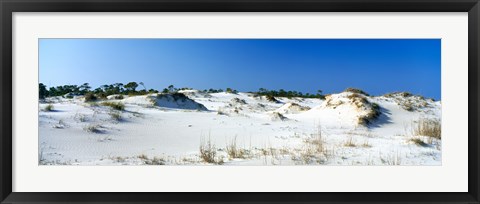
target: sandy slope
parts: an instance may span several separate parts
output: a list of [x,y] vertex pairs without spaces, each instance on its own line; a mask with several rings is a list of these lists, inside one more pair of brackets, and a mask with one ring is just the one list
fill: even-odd
[[[190,98],[175,99],[171,96],[158,97],[154,95],[136,96],[107,100],[125,104],[125,111],[116,111],[100,103],[94,104],[83,102],[82,96],[74,99],[50,98],[40,103],[40,110],[52,103],[55,111],[39,111],[39,152],[40,164],[94,165],[131,165],[154,164],[181,165],[211,165],[199,157],[200,145],[209,141],[215,145],[215,162],[224,165],[291,165],[295,164],[352,165],[441,165],[441,140],[433,139],[424,147],[408,141],[413,137],[411,129],[412,124],[421,118],[441,119],[441,102],[397,95],[392,96],[366,97],[368,104],[378,103],[381,113],[379,118],[367,125],[358,124],[358,118],[368,110],[369,105],[357,107],[348,96],[353,93],[340,93],[329,96],[327,100],[294,98],[277,98],[278,102],[270,102],[266,98],[247,93],[232,94],[223,92],[211,94],[190,90],[182,92]],[[230,158],[226,147],[235,142],[237,151],[242,152],[242,158]],[[323,151],[317,152],[316,142],[321,137]],[[414,104],[415,109],[409,111],[403,106]],[[122,116],[118,121],[111,116],[116,113]],[[428,137],[414,136],[427,142]],[[88,132],[88,127],[95,127],[96,131]]]

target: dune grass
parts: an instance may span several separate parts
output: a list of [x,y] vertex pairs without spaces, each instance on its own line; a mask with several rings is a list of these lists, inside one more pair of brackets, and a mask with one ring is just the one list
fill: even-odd
[[101,105],[106,106],[108,106],[114,109],[114,110],[118,110],[121,111],[125,110],[125,105],[123,103],[117,102],[110,102],[104,101],[106,102],[102,102]]

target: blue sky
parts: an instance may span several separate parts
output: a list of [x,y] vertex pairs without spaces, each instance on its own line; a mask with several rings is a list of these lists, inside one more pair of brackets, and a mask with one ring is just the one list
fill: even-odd
[[136,82],[143,82],[148,89],[152,88],[160,90],[172,84],[176,87],[191,87],[196,89],[221,88],[225,90],[228,87],[242,91],[256,91],[260,88],[293,90],[314,93],[319,89],[327,93],[339,92],[348,87],[360,88],[373,95],[378,95],[395,91],[406,91],[437,99],[441,98],[441,39],[282,39],[39,39],[39,81],[49,87],[68,84],[80,85],[87,82],[94,88],[104,84]]

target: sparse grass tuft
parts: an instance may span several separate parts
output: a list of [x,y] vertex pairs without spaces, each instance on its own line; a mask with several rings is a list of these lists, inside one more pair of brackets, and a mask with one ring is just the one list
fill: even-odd
[[365,148],[369,148],[373,146],[367,141],[365,141],[360,145]]
[[115,162],[122,163],[126,161],[126,158],[124,157],[116,156],[118,157],[114,157],[113,159]]
[[313,162],[315,162],[321,164],[325,163],[328,159],[329,153],[326,147],[327,146],[324,138],[322,137],[321,126],[319,125],[316,131],[316,132],[311,135],[311,138],[304,140],[304,145],[302,149],[300,151],[300,155],[299,159],[305,164],[309,164]]
[[384,156],[380,155],[380,159],[383,164],[390,165],[401,165],[402,160],[400,156],[400,153],[396,152],[398,153],[392,154],[394,153]]
[[144,164],[149,165],[164,165],[166,164],[166,160],[164,158],[160,157],[158,157],[156,156],[151,159],[147,156],[144,154],[140,155],[137,157],[141,159],[142,161],[143,159]]
[[48,104],[46,107],[45,106],[43,110],[49,112],[54,110],[54,106],[52,104]]
[[344,90],[344,92],[348,92],[362,94],[366,96],[369,96],[369,94],[365,92],[364,91],[357,88],[348,88]]
[[149,159],[147,155],[143,154],[142,154],[138,156],[137,157],[142,160],[146,160]]
[[109,112],[110,117],[115,121],[119,122],[120,120],[121,122],[122,118],[121,112],[117,111],[113,111],[113,110]]
[[96,124],[91,124],[86,126],[85,125],[84,129],[86,132],[93,133],[100,133],[102,132],[100,128],[103,126]]
[[86,122],[87,120],[86,116],[84,114],[76,113],[74,117],[74,120],[78,122]]
[[121,111],[125,109],[125,105],[123,103],[109,102],[102,102],[101,105],[106,106],[108,106],[114,109],[114,110],[118,110]]
[[358,145],[354,142],[353,137],[350,136],[344,143],[343,145],[347,147],[355,147]]
[[200,147],[200,157],[204,162],[216,164],[220,163],[216,161],[216,157],[217,153],[215,145],[211,143],[210,137],[206,142],[202,137]]
[[233,159],[234,158],[245,158],[249,155],[247,155],[247,150],[239,148],[238,149],[237,142],[237,137],[235,136],[233,140],[228,144],[226,146],[226,150],[229,157],[229,158]]
[[414,143],[415,144],[419,146],[425,147],[428,146],[424,141],[419,138],[413,138],[409,139],[409,141]]
[[58,129],[62,129],[66,127],[67,127],[67,125],[64,121],[60,119],[58,123],[59,124],[55,124],[51,127]]
[[421,118],[420,120],[413,124],[413,134],[419,136],[426,136],[438,139],[441,139],[441,125],[440,121],[436,120],[430,119]]

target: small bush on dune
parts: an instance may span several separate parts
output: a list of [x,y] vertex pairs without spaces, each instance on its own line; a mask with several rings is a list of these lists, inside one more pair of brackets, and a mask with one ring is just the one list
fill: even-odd
[[95,95],[100,99],[107,99],[107,94],[103,92],[101,92]]
[[123,103],[107,102],[102,102],[101,104],[104,106],[108,106],[116,110],[120,110],[121,111],[125,109],[125,105]]
[[391,93],[384,94],[385,97],[390,97],[390,98],[395,96],[396,95],[403,97],[409,97],[414,95],[409,92],[393,92]]
[[344,90],[344,92],[348,92],[362,94],[366,96],[368,96],[370,95],[362,90],[355,88],[348,88]]
[[45,106],[43,110],[49,112],[49,111],[53,111],[54,110],[54,106],[52,104],[48,104],[46,107]]
[[86,93],[84,96],[84,100],[85,102],[89,102],[96,101],[98,99],[96,95],[92,93]]
[[275,98],[275,97],[271,95],[267,95],[266,98],[267,100],[271,102],[275,102],[275,103],[279,101]]
[[114,94],[113,99],[119,100],[124,99],[124,96],[122,95],[115,95]]

